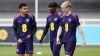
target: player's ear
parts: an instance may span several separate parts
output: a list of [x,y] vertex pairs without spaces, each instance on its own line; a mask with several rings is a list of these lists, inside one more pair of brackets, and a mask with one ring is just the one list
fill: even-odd
[[51,8],[55,11],[57,9],[55,8]]
[[20,9],[19,9],[20,11],[22,10]]
[[72,8],[68,7],[69,10]]
[[22,8],[19,9],[21,13],[22,9]]
[[56,10],[58,8],[53,8]]

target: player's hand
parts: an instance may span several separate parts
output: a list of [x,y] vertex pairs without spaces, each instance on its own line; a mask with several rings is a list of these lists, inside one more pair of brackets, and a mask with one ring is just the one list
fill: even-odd
[[26,38],[27,39],[29,39],[31,37],[30,33]]
[[18,39],[18,44],[21,44],[23,41],[20,39]]
[[83,39],[82,46],[86,46],[86,41],[84,40]]
[[61,44],[60,41],[59,37],[58,39],[57,37],[56,42],[57,44]]

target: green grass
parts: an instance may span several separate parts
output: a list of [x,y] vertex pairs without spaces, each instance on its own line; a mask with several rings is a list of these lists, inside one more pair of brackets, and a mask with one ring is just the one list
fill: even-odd
[[[75,54],[73,55],[78,56],[100,56],[100,47],[77,47],[75,51]],[[50,48],[47,46],[35,46],[34,49],[34,56],[52,56],[52,54]],[[14,46],[0,46],[0,56],[17,56],[16,51],[16,46],[12,47]],[[61,56],[64,56],[64,48],[62,48],[61,51]],[[42,52],[42,54],[40,55],[35,54],[38,52]]]

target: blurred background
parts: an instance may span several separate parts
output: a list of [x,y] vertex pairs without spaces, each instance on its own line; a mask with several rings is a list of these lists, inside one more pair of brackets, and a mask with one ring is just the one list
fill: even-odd
[[[48,34],[47,33],[46,37],[43,42],[43,44],[39,44],[38,41],[39,40],[40,40],[43,30],[45,26],[46,20],[47,15],[48,17],[48,4],[51,2],[56,2],[60,5],[65,1],[67,1],[65,0],[0,0],[0,50],[1,50],[0,52],[0,56],[18,56],[15,54],[16,48],[16,40],[14,36],[13,31],[12,24],[14,16],[18,13],[19,13],[19,9],[18,8],[19,4],[24,2],[25,4],[26,2],[29,8],[29,12],[30,12],[34,15],[35,15],[37,23],[38,30],[37,31],[35,35],[34,36],[34,43],[35,47],[34,52],[35,50],[35,56],[38,56],[37,52],[41,52],[42,53],[41,55],[39,54],[41,56],[46,56],[50,55],[50,56],[52,55],[49,46],[48,48],[49,44],[49,31]],[[72,4],[72,12],[76,13],[79,17],[80,22],[82,26],[82,27],[85,37],[87,44],[87,46],[85,47],[77,47],[76,49],[75,56],[100,56],[99,51],[100,53],[100,5],[99,7],[100,3],[100,0],[67,0],[68,1]],[[80,35],[78,31],[77,32],[77,46],[80,46],[82,44],[82,40]],[[61,52],[61,56],[64,56],[64,51],[62,48]],[[58,12],[59,10],[62,14],[61,9],[58,9]],[[11,52],[8,51],[11,50]],[[48,51],[45,51],[46,50]],[[85,55],[82,55],[83,54]]]

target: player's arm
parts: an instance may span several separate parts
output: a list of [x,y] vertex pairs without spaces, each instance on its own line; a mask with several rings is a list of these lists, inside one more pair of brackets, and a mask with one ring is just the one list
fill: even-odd
[[49,27],[49,25],[46,25],[44,30],[40,41],[39,41],[41,44],[43,40],[48,31]]
[[14,34],[16,38],[16,39],[20,39],[20,37],[17,33],[17,23],[16,18],[13,22],[13,24]]
[[83,31],[81,26],[79,20],[78,16],[76,16],[76,26],[77,26],[82,38],[83,44],[84,47],[86,45],[86,41],[85,40]]
[[85,40],[83,31],[81,25],[80,26],[79,24],[78,29],[81,35],[83,40]]
[[60,44],[60,39],[59,38],[62,32],[62,28],[61,21],[61,17],[59,20],[59,25],[60,25],[58,29],[57,34],[56,43],[59,44]]
[[59,38],[61,34],[62,30],[62,27],[60,25],[59,28],[57,32],[57,38]]
[[19,44],[21,44],[23,42],[17,32],[17,23],[16,19],[14,19],[13,24],[14,34],[16,38],[17,39]]
[[37,29],[36,24],[33,24],[32,28],[33,26],[31,34],[30,34],[25,38],[29,39],[31,36],[32,38],[35,33]]
[[31,35],[34,35],[37,29],[36,24],[35,25],[34,23],[33,28]]
[[33,15],[33,21],[32,19],[33,27],[31,35],[34,35],[37,29],[35,18]]
[[61,21],[61,17],[60,16],[59,23],[59,27],[57,33],[57,38],[59,39],[60,36],[62,31]]
[[48,31],[49,27],[49,24],[47,20],[46,25],[41,38],[39,42],[42,43],[43,40]]
[[35,18],[32,14],[32,21],[31,19],[32,25],[32,32],[25,38],[29,39],[31,36],[32,38],[35,33],[37,29],[36,24]]
[[84,47],[86,45],[86,41],[85,40],[83,31],[81,25],[80,26],[79,24],[78,29],[82,38],[83,44]]
[[60,44],[60,39],[59,38],[61,34],[62,30],[62,27],[60,25],[59,28],[57,32],[57,36],[56,43],[59,44]]
[[17,28],[16,27],[12,27],[14,28],[14,34],[17,39],[21,39],[20,38],[17,33]]

